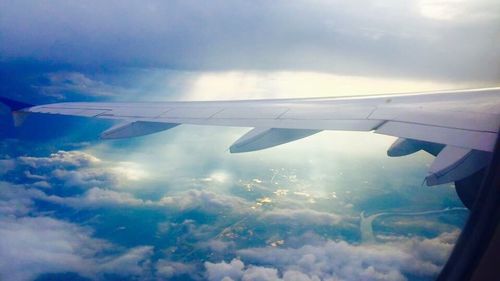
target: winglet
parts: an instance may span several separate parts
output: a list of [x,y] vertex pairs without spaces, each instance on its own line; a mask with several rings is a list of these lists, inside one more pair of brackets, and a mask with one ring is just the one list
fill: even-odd
[[18,101],[3,97],[0,96],[0,103],[4,104],[6,106],[12,111],[17,111],[26,108],[34,106],[34,105]]
[[28,114],[28,112],[24,112],[20,110],[34,106],[34,105],[18,101],[3,97],[0,96],[0,103],[3,104],[9,108],[12,113],[14,122],[14,126],[18,127],[18,126],[22,125]]

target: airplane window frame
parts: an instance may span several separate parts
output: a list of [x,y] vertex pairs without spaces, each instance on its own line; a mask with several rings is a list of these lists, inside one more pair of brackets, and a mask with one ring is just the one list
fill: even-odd
[[500,280],[500,269],[494,261],[500,260],[500,251],[496,250],[500,242],[500,137],[497,137],[494,153],[491,161],[481,185],[479,187],[478,193],[466,224],[463,229],[447,262],[436,280],[441,281],[464,280]]

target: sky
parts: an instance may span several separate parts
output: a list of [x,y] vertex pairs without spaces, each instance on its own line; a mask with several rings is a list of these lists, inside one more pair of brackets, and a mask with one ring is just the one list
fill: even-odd
[[[46,116],[29,117],[23,126],[15,129],[7,109],[1,108],[0,131],[0,280],[19,280],[217,280],[433,280],[445,262],[468,214],[460,209],[412,217],[396,215],[462,207],[451,186],[425,187],[421,185],[432,157],[421,152],[408,157],[388,159],[385,152],[395,138],[368,133],[324,132],[283,146],[247,154],[230,154],[227,147],[250,128],[228,128],[180,126],[166,132],[129,140],[101,141],[98,134],[113,125],[112,121]],[[491,0],[319,1],[0,1],[0,95],[35,104],[68,101],[132,101],[219,100],[362,95],[500,86],[500,14],[500,2]],[[368,216],[389,212],[372,223],[377,244],[364,242],[360,233],[361,211]]]

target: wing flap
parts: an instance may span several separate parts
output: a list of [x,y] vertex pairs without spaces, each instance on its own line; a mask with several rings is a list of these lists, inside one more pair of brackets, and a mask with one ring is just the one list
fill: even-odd
[[492,152],[496,141],[497,135],[496,133],[451,128],[400,122],[390,121],[383,124],[375,131],[376,133],[411,139],[421,140],[435,143],[452,145],[454,146]]
[[371,114],[369,118],[372,119],[396,121],[408,123],[424,124],[426,125],[478,131],[498,133],[500,126],[500,115],[492,113],[484,113],[461,111],[451,109],[445,106],[441,107],[431,104],[418,104],[414,105],[406,105],[398,107],[380,107]]

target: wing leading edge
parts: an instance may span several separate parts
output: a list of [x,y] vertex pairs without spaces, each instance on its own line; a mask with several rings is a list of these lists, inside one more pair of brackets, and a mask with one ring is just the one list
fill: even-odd
[[[231,145],[230,151],[234,153],[253,151],[278,145],[299,139],[326,130],[371,131],[400,138],[388,151],[388,156],[398,156],[424,150],[437,156],[426,180],[428,186],[460,180],[485,167],[494,148],[500,126],[500,88],[481,89],[394,95],[332,98],[230,101],[198,101],[141,103],[79,102],[58,103],[21,108],[12,108],[19,114],[25,115],[32,113],[53,114],[122,120],[123,123],[102,133],[102,138],[121,138],[139,136],[166,130],[182,124],[247,127],[255,128]],[[4,98],[0,102],[6,103]]]

